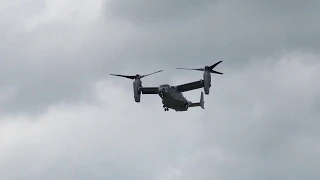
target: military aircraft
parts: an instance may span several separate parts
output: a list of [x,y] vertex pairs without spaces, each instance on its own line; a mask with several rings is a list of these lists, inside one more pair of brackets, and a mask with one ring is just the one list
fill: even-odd
[[222,62],[223,61],[220,61],[210,66],[206,66],[203,68],[194,69],[184,68],[175,68],[178,69],[189,70],[193,70],[204,71],[203,75],[204,87],[204,91],[206,95],[209,95],[209,93],[211,85],[211,73],[220,74],[224,74],[222,73],[214,70],[212,69],[216,67],[216,66]]
[[122,77],[135,80],[133,82],[134,101],[138,103],[140,102],[141,93],[144,94],[157,94],[161,97],[163,105],[164,111],[169,111],[169,108],[174,110],[178,112],[181,111],[187,111],[189,107],[200,107],[204,110],[204,99],[203,92],[201,92],[200,101],[195,103],[189,101],[183,96],[182,92],[190,91],[204,87],[204,81],[202,80],[197,81],[176,86],[172,86],[168,84],[164,84],[159,86],[160,87],[143,87],[142,84],[141,78],[143,78],[152,74],[154,74],[163,71],[161,70],[156,72],[145,75],[136,74],[135,76],[131,76],[114,74],[110,74],[110,75]]

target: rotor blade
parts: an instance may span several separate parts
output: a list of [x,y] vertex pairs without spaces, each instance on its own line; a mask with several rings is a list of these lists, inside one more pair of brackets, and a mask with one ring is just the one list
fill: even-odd
[[135,79],[135,76],[119,75],[117,74],[110,74],[110,75],[122,77],[130,79]]
[[164,70],[160,70],[149,74],[143,75],[142,74],[141,78],[157,73],[162,72]]
[[210,70],[211,73],[220,74],[224,74],[222,73],[214,70]]
[[216,67],[216,66],[222,62],[223,61],[220,61],[216,63],[209,67],[210,71],[211,70]]
[[193,70],[204,71],[204,68],[193,69],[187,68],[176,68],[176,69],[189,70]]

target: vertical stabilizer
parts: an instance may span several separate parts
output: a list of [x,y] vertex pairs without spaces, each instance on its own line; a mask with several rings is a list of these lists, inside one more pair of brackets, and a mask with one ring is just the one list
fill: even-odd
[[199,107],[200,106],[203,110],[204,108],[204,93],[202,92],[201,91],[200,102],[195,103],[191,103],[190,101],[189,107]]
[[204,96],[202,91],[201,91],[200,104],[201,108],[204,109]]

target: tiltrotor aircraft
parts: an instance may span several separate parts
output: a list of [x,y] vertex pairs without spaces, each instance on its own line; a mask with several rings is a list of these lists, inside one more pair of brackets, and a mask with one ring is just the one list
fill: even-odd
[[[201,80],[188,83],[175,86],[172,86],[168,84],[164,84],[157,87],[143,87],[142,84],[141,78],[157,73],[161,72],[162,70],[148,74],[144,75],[137,74],[134,76],[111,74],[110,75],[122,77],[134,80],[133,83],[134,98],[135,102],[139,103],[140,101],[141,94],[157,94],[161,97],[163,105],[164,111],[169,111],[169,108],[174,110],[178,112],[179,111],[187,111],[189,107],[200,107],[204,110],[204,97],[203,92],[201,92],[200,101],[195,103],[189,101],[183,96],[182,92],[184,92],[202,88],[209,94],[209,89],[211,85],[211,79],[210,72],[223,74],[212,70],[219,62],[215,64],[209,67],[206,66],[204,69],[194,69],[197,70],[201,70],[205,71],[204,74],[204,80]],[[209,76],[208,74],[209,71]]]

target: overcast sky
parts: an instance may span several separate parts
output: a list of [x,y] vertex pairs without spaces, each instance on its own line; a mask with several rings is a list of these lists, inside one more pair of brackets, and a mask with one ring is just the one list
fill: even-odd
[[[235,180],[267,180],[271,179],[292,180],[319,180],[320,158],[320,53],[320,1],[284,0],[246,1],[230,0],[196,0],[144,0],[0,0],[0,180],[28,179],[41,180],[71,179],[82,180],[100,179],[121,180]],[[188,112],[164,111],[159,96],[143,95],[139,104],[134,102],[131,80],[108,76],[111,72],[131,75],[151,73],[163,68],[163,72],[143,79],[143,86],[156,86],[166,83],[173,85],[199,80],[202,76],[201,72],[174,70],[175,67],[200,68],[220,60],[224,62],[215,68],[224,75],[213,75],[210,95],[205,96],[205,110],[191,107]],[[201,89],[183,94],[191,101],[199,101]]]

